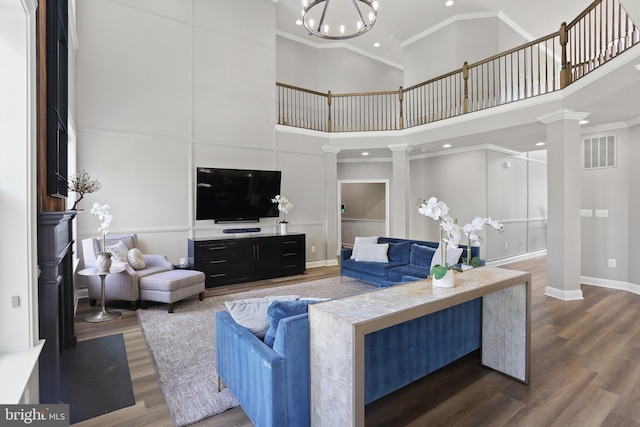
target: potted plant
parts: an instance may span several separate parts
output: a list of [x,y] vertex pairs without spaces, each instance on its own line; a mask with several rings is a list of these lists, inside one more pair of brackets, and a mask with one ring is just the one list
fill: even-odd
[[419,209],[418,210],[421,214],[436,220],[440,220],[440,263],[435,265],[429,273],[433,277],[432,282],[433,286],[442,287],[454,287],[454,281],[453,270],[457,268],[448,264],[446,255],[447,249],[456,249],[461,236],[460,228],[457,224],[457,221],[449,216],[449,208],[443,201],[439,201],[434,196],[427,200],[423,199],[418,200]]
[[111,266],[111,258],[112,254],[107,250],[106,243],[106,235],[110,230],[110,225],[113,218],[110,212],[110,205],[107,204],[101,205],[95,202],[91,210],[91,214],[98,217],[102,221],[101,225],[98,229],[102,236],[102,251],[96,254],[96,266],[99,271],[107,271]]
[[79,196],[76,200],[71,210],[77,210],[77,206],[80,201],[84,198],[84,195],[98,191],[101,187],[101,183],[96,179],[92,179],[86,171],[82,170],[83,171],[77,172],[71,176],[68,182],[68,189],[78,194]]
[[276,195],[273,199],[271,199],[272,203],[277,204],[277,209],[283,213],[283,219],[280,223],[280,234],[287,234],[287,226],[288,222],[286,220],[286,214],[290,212],[293,208],[293,203],[289,201],[286,197],[280,195]]
[[463,264],[462,269],[465,270],[480,266],[480,262],[478,257],[471,257],[471,247],[474,242],[480,243],[484,240],[476,233],[482,230],[485,224],[489,225],[500,232],[503,232],[503,224],[500,223],[488,217],[484,218],[480,217],[475,217],[472,222],[464,225],[463,230],[468,239],[468,244],[467,257],[463,259]]

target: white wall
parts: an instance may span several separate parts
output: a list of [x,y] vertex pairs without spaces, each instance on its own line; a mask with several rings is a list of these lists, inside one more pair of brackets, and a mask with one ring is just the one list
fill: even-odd
[[[262,0],[251,0],[252,14],[246,14],[247,2],[192,0],[117,2],[98,0],[78,4],[80,48],[78,54],[79,166],[101,181],[103,188],[81,202],[87,210],[95,201],[112,204],[112,233],[137,232],[142,252],[166,254],[173,263],[186,256],[188,237],[218,236],[231,225],[217,225],[210,221],[195,221],[194,169],[199,166],[241,168],[277,169],[283,172],[282,191],[296,206],[287,217],[291,231],[307,233],[307,244],[322,247],[317,241],[324,242],[324,183],[316,178],[324,175],[322,142],[313,138],[276,134],[274,130],[276,66],[275,3]],[[99,221],[88,213],[79,217],[79,238],[94,237]],[[264,219],[257,225],[267,232],[275,230],[276,218]],[[321,250],[313,254],[307,249],[308,261],[327,256]]]
[[14,0],[2,2],[0,6],[0,61],[3,65],[0,75],[0,178],[0,233],[3,237],[0,243],[0,303],[2,308],[0,312],[0,374],[3,380],[0,402],[13,404],[20,403],[33,403],[38,401],[37,370],[31,371],[37,360],[38,352],[33,350],[39,340],[38,318],[36,166],[36,43],[35,2]]
[[277,82],[325,93],[330,90],[334,93],[347,93],[398,90],[403,83],[403,71],[365,56],[343,48],[318,48],[293,41],[283,37],[277,37],[276,51],[277,55]]
[[[582,204],[581,209],[590,209],[594,216],[587,218],[581,218],[581,275],[611,280],[626,281],[636,276],[632,258],[628,258],[636,240],[629,236],[633,229],[630,222],[631,207],[637,198],[637,179],[632,179],[631,164],[630,154],[637,154],[630,150],[629,128],[620,129],[583,134],[582,139],[615,135],[617,148],[616,167],[599,169],[583,169],[581,175],[582,186],[581,190]],[[608,210],[608,217],[595,217],[595,210]],[[616,268],[608,266],[608,259],[616,259]],[[582,164],[582,152],[575,154]],[[640,284],[640,280],[634,283]]]
[[[12,325],[0,329],[0,354],[29,349],[38,339],[37,311],[37,282],[35,161],[36,157],[35,120],[35,13],[31,16],[26,15],[19,0],[0,4],[0,61],[4,64],[0,81],[0,177],[0,233],[3,237],[0,243],[2,255],[0,274],[0,301],[3,308],[0,312],[0,325]],[[18,297],[20,304],[16,307],[12,307],[12,297]]]

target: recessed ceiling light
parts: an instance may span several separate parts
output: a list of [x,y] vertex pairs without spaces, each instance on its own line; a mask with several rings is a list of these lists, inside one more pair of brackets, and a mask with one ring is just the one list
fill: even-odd
[[579,122],[581,126],[582,125],[589,123],[589,121],[587,120],[582,120]]
[[303,24],[303,21],[299,19],[297,20],[296,21],[296,25],[300,26],[301,25]]
[[380,43],[379,42],[375,42],[373,46],[377,48],[378,47],[380,47]]
[[449,7],[453,5],[454,3],[454,1],[452,0],[447,0],[445,4],[445,6]]
[[539,142],[534,145],[539,146],[543,146],[547,144],[544,142]]
[[453,146],[450,144],[445,144],[444,143],[443,148],[450,148]]
[[367,151],[363,152],[360,154],[363,156],[368,156],[369,154],[369,152],[365,152]]

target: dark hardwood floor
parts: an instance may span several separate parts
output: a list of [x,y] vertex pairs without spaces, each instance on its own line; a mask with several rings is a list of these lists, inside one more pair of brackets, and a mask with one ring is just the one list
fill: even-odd
[[[366,411],[366,426],[591,426],[640,427],[640,298],[640,294],[583,285],[584,300],[565,302],[543,295],[546,284],[546,256],[539,256],[502,266],[532,273],[532,357],[531,384],[525,385],[480,365],[479,353],[474,353],[418,381],[369,405]],[[124,334],[136,402],[133,406],[74,425],[81,426],[173,426],[162,396],[147,347],[141,333],[136,314],[125,303],[117,309],[124,311],[121,318],[101,324],[85,323],[82,318],[95,309],[82,300],[76,316],[76,336],[80,340],[118,333]],[[303,276],[257,282],[208,290],[205,297],[253,289],[284,285],[338,275],[338,267],[312,268]],[[252,426],[241,408],[235,408],[200,422],[193,426]]]

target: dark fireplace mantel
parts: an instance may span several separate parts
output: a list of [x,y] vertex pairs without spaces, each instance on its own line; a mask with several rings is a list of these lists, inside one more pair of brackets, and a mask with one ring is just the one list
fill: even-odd
[[74,328],[74,297],[72,247],[72,221],[76,214],[75,210],[60,212],[43,212],[38,215],[38,261],[40,272],[38,285],[39,293],[38,297],[39,329],[40,338],[46,340],[44,347],[40,356],[39,372],[40,384],[40,403],[60,403],[60,357],[63,352],[76,344],[76,340]]

